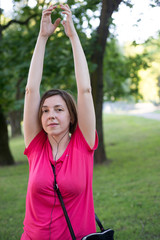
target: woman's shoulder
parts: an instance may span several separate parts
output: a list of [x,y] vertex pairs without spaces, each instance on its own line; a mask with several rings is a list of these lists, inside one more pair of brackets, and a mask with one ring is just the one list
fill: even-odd
[[78,124],[77,125],[76,129],[72,136],[74,144],[78,146],[79,148],[86,149],[88,151],[92,151],[96,150],[96,149],[98,146],[98,135],[96,130],[96,135],[95,142],[94,146],[91,148],[87,142]]
[[43,129],[32,139],[32,140],[28,146],[29,147],[25,148],[24,155],[28,155],[27,156],[32,152],[39,151],[37,150],[42,150],[42,145],[43,147],[44,143],[47,139],[47,135]]

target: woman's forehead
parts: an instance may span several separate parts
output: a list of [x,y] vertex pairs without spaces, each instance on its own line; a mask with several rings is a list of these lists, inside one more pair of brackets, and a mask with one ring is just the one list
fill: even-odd
[[62,106],[67,107],[65,102],[61,96],[59,95],[56,95],[46,98],[44,102],[42,107],[47,106]]

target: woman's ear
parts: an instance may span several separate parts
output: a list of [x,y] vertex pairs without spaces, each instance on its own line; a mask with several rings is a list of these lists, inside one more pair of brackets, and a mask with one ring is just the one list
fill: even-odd
[[74,122],[72,118],[70,118],[70,124],[73,124]]

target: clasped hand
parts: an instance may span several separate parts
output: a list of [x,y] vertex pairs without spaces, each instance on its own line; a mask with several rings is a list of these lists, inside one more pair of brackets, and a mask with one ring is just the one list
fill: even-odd
[[[53,33],[60,23],[61,22],[61,18],[56,19],[54,23],[52,23],[51,16],[52,11],[57,8],[56,4],[55,6],[51,5],[49,8],[43,11],[41,20],[40,31],[39,35],[43,37],[47,38]],[[66,20],[63,20],[62,22],[62,26],[63,24],[66,35],[70,38],[76,34],[76,29],[75,31],[74,25],[72,19],[72,14],[70,9],[68,5],[66,4],[64,5],[60,4],[60,8],[64,11],[61,13],[66,15]]]

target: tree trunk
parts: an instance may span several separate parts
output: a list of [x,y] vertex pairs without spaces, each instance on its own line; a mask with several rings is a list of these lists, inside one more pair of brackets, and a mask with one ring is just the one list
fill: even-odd
[[9,114],[11,127],[11,136],[14,137],[20,135],[21,135],[21,121],[22,117],[21,110],[17,111],[14,111]]
[[10,151],[8,142],[8,138],[7,123],[1,107],[0,105],[0,163],[1,167],[3,165],[9,165],[14,164],[14,160]]
[[93,98],[95,106],[96,118],[96,127],[98,132],[99,140],[99,146],[96,152],[95,153],[95,163],[101,163],[106,161],[107,160],[105,151],[104,147],[103,132],[102,110],[103,102],[103,68],[102,55],[102,51],[100,52],[95,52],[95,56],[92,57],[92,62],[96,62],[97,66],[96,70],[91,75],[91,80],[93,92]]
[[[8,136],[7,123],[4,115],[3,112],[1,105],[0,106],[0,166],[5,165],[9,165],[14,164],[14,160],[10,151],[8,141]],[[0,41],[2,37],[2,29],[3,31],[1,24],[0,27]]]
[[[21,126],[22,114],[22,110],[23,109],[19,108],[14,110],[9,114],[11,127],[12,137],[14,137],[18,135],[21,135]],[[18,101],[22,99],[23,99],[24,95],[24,92],[21,92],[21,83],[23,82],[23,78],[21,78],[17,81],[16,88],[16,101]]]
[[99,146],[96,152],[95,153],[95,163],[102,163],[108,160],[107,159],[107,158],[104,146],[103,129],[102,113],[103,103],[103,59],[106,45],[106,41],[109,34],[109,29],[110,21],[112,14],[118,7],[122,0],[103,0],[102,2],[102,6],[100,20],[100,24],[98,28],[97,29],[97,34],[95,38],[94,45],[93,49],[94,49],[91,59],[92,62],[97,65],[97,67],[95,71],[91,73],[91,81],[93,93],[93,98],[95,106],[96,116],[97,128],[99,139]]

